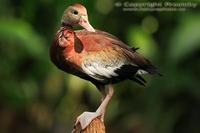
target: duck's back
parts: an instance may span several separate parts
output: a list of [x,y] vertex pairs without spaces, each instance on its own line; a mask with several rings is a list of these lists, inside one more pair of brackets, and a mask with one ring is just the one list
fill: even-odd
[[135,76],[139,76],[141,74],[147,73],[152,74],[156,74],[157,72],[156,68],[152,65],[150,61],[146,59],[138,53],[137,53],[135,48],[131,48],[125,44],[116,37],[108,33],[101,31],[97,30],[96,32],[89,32],[85,30],[80,30],[82,31],[76,31],[76,36],[81,42],[83,44],[85,53],[83,54],[81,62],[81,69],[91,77],[95,79],[103,82],[107,82],[112,81],[117,82],[126,79],[130,78],[131,79],[135,79]]

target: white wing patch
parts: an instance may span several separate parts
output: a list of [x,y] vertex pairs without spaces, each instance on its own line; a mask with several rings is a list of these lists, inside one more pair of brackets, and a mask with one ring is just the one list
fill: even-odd
[[109,78],[119,76],[117,75],[119,74],[115,73],[115,70],[119,69],[123,64],[122,64],[115,66],[104,66],[96,62],[93,62],[93,63],[89,65],[90,64],[85,65],[87,64],[82,63],[82,68],[84,72],[85,70],[85,74],[86,73],[90,76],[98,80],[104,80],[105,78]]
[[136,74],[142,75],[143,74],[147,74],[148,72],[144,70],[140,69],[139,69]]

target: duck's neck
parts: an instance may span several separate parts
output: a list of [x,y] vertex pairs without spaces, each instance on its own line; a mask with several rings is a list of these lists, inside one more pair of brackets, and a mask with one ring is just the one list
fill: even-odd
[[63,25],[61,26],[69,30],[73,30],[73,29],[72,25],[64,23],[60,24]]

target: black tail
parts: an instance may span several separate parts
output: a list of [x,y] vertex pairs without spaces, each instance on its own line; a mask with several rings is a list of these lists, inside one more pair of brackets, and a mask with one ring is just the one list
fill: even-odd
[[146,80],[139,75],[137,73],[137,75],[130,78],[129,79],[134,81],[139,84],[143,86],[145,86]]
[[151,64],[150,64],[145,68],[143,69],[148,72],[148,73],[152,75],[156,75],[163,76],[162,74],[158,72],[157,68]]
[[141,69],[147,72],[152,75],[156,75],[163,76],[162,74],[158,72],[157,68],[148,60],[146,58],[147,63],[142,66],[141,65]]

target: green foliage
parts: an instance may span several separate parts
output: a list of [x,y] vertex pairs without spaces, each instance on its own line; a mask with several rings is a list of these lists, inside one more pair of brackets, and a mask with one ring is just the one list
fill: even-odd
[[190,53],[195,52],[200,46],[199,41],[200,43],[200,28],[199,24],[200,22],[200,18],[199,14],[187,14],[183,16],[179,19],[180,24],[177,28],[177,29],[174,33],[174,35],[171,40],[171,44],[169,56],[170,54],[171,56],[170,58],[175,62],[176,62],[187,57]]
[[[34,56],[40,56],[44,50],[44,42],[43,38],[40,37],[33,29],[30,24],[22,20],[14,19],[1,19],[0,22],[0,33],[1,39],[7,41],[8,39],[8,42],[11,41],[12,45],[22,45],[24,46],[18,46],[24,48],[27,52]],[[18,41],[18,44],[17,43]]]

